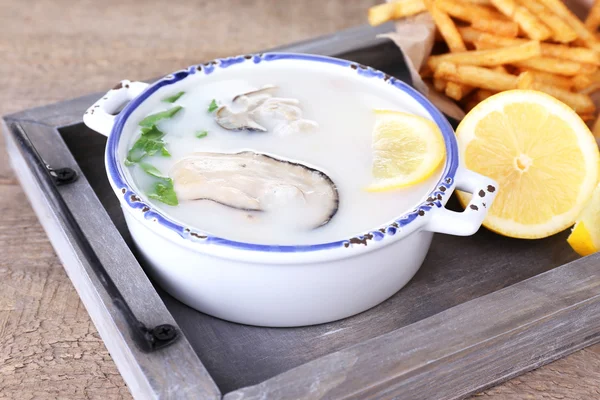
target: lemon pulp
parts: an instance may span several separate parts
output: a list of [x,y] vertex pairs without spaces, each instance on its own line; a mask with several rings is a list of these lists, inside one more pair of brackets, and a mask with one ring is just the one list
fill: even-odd
[[436,170],[445,156],[445,146],[443,137],[437,125],[428,119],[412,114],[388,110],[376,110],[376,120],[373,132],[373,156],[372,173],[374,180],[372,184],[367,187],[367,191],[385,191],[405,187],[419,183],[430,177]]
[[594,191],[592,197],[582,212],[570,235],[567,240],[573,249],[581,256],[586,256],[594,253],[600,251],[600,185],[598,185]]
[[[522,238],[539,238],[548,236],[571,226],[589,198],[598,181],[598,170],[599,154],[594,138],[585,124],[573,110],[551,96],[535,91],[513,90],[500,93],[487,99],[474,108],[461,122],[456,132],[461,155],[466,167],[496,180],[499,185],[498,195],[483,224],[490,229],[508,236]],[[463,205],[468,203],[470,195],[458,191],[459,199]]]

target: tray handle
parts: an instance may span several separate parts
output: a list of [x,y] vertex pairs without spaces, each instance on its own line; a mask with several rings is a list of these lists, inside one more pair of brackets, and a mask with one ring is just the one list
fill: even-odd
[[477,232],[482,224],[497,194],[498,186],[494,180],[464,168],[460,168],[457,172],[456,177],[456,189],[473,194],[471,200],[463,212],[454,212],[443,207],[435,210],[425,228],[429,231],[460,236],[468,236]]
[[117,112],[122,106],[136,97],[149,85],[143,82],[131,82],[128,80],[123,80],[85,111],[83,118],[83,122],[90,128],[106,136],[110,135],[113,126],[115,122]]

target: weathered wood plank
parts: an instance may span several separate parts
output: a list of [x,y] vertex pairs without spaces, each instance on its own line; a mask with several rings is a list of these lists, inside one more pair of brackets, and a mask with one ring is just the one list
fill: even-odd
[[406,327],[303,365],[253,387],[241,389],[226,395],[225,400],[324,398],[373,399],[377,398],[428,399],[460,399],[480,389],[482,385],[499,383],[527,370],[538,367],[599,340],[600,334],[600,253],[563,266],[478,299],[473,300]]
[[[167,348],[154,352],[145,352],[137,346],[131,335],[131,329],[120,310],[121,306],[105,288],[94,271],[93,262],[86,248],[81,247],[79,239],[59,205],[43,185],[43,178],[30,166],[34,163],[20,142],[19,136],[25,129],[45,162],[52,166],[70,167],[79,173],[79,179],[73,183],[58,187],[60,194],[66,201],[83,234],[93,247],[95,254],[109,274],[138,320],[149,328],[162,324],[176,324],[160,299],[152,289],[152,285],[135,259],[123,242],[118,246],[120,238],[116,229],[108,224],[108,217],[101,212],[101,206],[55,130],[44,125],[28,122],[13,122],[9,121],[5,130],[15,131],[14,136],[7,135],[9,153],[18,177],[30,200],[36,213],[59,255],[69,276],[112,355],[118,362],[121,374],[125,376],[131,391],[141,398],[170,398],[176,394],[177,398],[195,398],[199,395],[208,399],[216,399],[220,397],[218,389],[183,336]],[[69,197],[78,195],[79,201],[68,201]],[[90,213],[90,208],[100,212]]]

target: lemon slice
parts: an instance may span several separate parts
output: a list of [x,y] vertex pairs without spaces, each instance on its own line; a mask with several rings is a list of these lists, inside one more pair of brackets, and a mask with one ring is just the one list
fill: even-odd
[[[496,180],[499,185],[498,195],[484,222],[484,226],[506,236],[529,239],[546,237],[567,228],[573,224],[592,194],[599,177],[599,151],[593,136],[585,124],[573,110],[553,97],[540,92],[524,90],[512,90],[497,94],[483,101],[467,114],[456,130],[461,157],[466,167]],[[463,205],[468,203],[470,195],[458,191],[459,199]]]
[[372,174],[375,180],[365,189],[369,191],[386,191],[404,187],[418,183],[425,180],[433,174],[444,158],[445,154],[445,146],[443,137],[437,125],[428,119],[415,115],[401,112],[386,110],[375,110],[376,120],[373,132],[373,155]]
[[581,256],[586,256],[594,253],[600,251],[600,184],[595,189],[591,199],[580,215],[570,235],[567,240],[573,249]]

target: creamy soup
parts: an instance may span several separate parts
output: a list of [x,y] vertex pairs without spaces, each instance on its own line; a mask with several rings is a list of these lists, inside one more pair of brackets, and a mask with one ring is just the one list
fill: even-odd
[[[350,238],[389,223],[424,199],[439,178],[440,170],[423,183],[405,189],[374,193],[364,190],[372,181],[372,131],[375,119],[373,108],[397,110],[427,116],[425,110],[407,95],[380,80],[360,78],[356,71],[319,63],[278,61],[258,66],[240,65],[218,70],[207,76],[202,72],[159,90],[132,113],[123,131],[131,135],[119,152],[124,161],[128,155],[132,158],[125,168],[132,177],[139,193],[169,217],[191,228],[232,240],[265,244],[314,244]],[[138,142],[142,130],[146,136],[157,139],[144,149]],[[165,118],[158,120],[150,116],[169,110]]]

